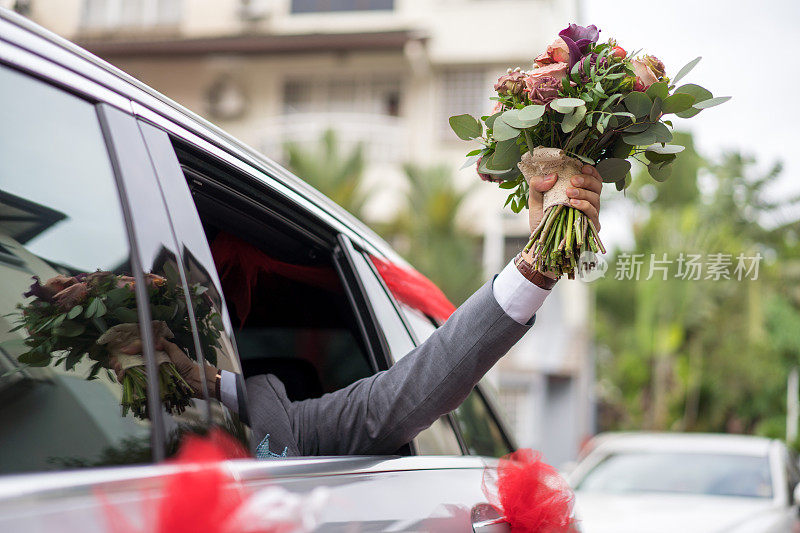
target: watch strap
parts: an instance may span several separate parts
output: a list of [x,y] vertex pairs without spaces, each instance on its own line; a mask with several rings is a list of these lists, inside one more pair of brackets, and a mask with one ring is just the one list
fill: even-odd
[[514,261],[515,265],[518,270],[528,281],[545,290],[551,290],[558,280],[548,277],[534,267],[531,263],[527,261],[522,253],[517,255]]

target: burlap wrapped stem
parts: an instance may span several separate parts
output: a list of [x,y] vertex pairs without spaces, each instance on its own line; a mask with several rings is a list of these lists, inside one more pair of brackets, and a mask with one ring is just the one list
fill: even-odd
[[[538,270],[554,272],[560,275],[566,274],[572,280],[583,252],[605,252],[595,227],[586,215],[571,206],[566,191],[573,176],[581,173],[583,163],[578,159],[568,156],[560,149],[539,146],[524,154],[518,165],[528,185],[533,177],[556,173],[558,177],[554,186],[543,194],[543,209],[544,215],[534,231],[524,251],[531,251]],[[581,266],[589,270],[595,262],[589,262]]]

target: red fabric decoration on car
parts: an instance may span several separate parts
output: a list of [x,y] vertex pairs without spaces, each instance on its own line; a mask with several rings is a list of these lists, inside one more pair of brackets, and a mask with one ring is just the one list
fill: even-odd
[[443,323],[449,318],[456,308],[439,288],[429,279],[414,269],[405,268],[375,256],[369,256],[391,293],[401,302],[429,316],[438,322]]
[[573,533],[578,531],[577,522],[572,516],[574,496],[569,486],[554,468],[541,460],[541,454],[530,449],[520,449],[500,459],[497,469],[488,468],[484,471],[483,490],[489,502],[501,512],[511,528],[511,533]]
[[[230,533],[228,525],[231,519],[246,501],[248,496],[242,485],[236,482],[224,468],[224,460],[251,457],[242,445],[219,429],[214,429],[205,437],[190,435],[185,438],[178,453],[170,463],[177,467],[177,472],[167,476],[159,496],[156,512],[144,513],[147,518],[143,526],[133,526],[119,508],[109,502],[106,494],[98,493],[99,499],[103,502],[107,520],[108,530],[114,533],[138,533],[142,531],[152,531],[158,533]],[[258,533],[268,533],[268,529]]]
[[341,291],[341,285],[335,271],[331,268],[290,264],[272,258],[253,245],[230,234],[222,232],[211,243],[211,250],[224,290],[227,300],[234,304],[241,328],[250,312],[252,296],[261,274],[271,274],[280,276],[334,292]]

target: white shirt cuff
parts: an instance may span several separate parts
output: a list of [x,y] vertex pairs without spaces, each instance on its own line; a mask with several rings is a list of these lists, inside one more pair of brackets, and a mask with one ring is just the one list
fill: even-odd
[[236,385],[236,375],[230,371],[221,370],[220,387],[220,399],[223,405],[224,405],[231,411],[238,414],[238,397]]
[[543,289],[531,282],[522,275],[512,261],[495,278],[493,284],[493,293],[497,302],[506,314],[522,325],[528,324],[531,319],[541,306],[551,291]]

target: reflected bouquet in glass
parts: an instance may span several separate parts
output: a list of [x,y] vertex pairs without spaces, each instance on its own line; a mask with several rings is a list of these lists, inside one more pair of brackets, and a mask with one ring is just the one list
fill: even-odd
[[[28,335],[24,342],[27,350],[18,357],[19,362],[30,367],[63,366],[68,371],[75,371],[77,364],[87,357],[90,362],[86,380],[96,379],[99,372],[104,370],[112,381],[117,379],[122,387],[122,416],[130,411],[138,418],[148,418],[146,374],[142,354],[130,354],[125,350],[139,340],[139,327],[134,278],[102,271],[69,277],[60,275],[41,283],[37,276],[25,296],[32,299],[26,304],[18,304],[18,324],[14,330],[26,329]],[[208,298],[203,296],[206,289],[198,284],[190,286],[190,299],[186,298],[181,285],[170,280],[179,278],[175,276],[162,277],[152,274],[145,275],[155,338],[170,339],[185,351],[194,344],[187,309],[187,300],[192,303],[203,351],[212,364],[216,364],[216,347],[219,342],[221,321]],[[193,392],[164,351],[157,351],[161,403],[169,413],[182,413],[190,403]]]
[[558,180],[552,189],[544,194],[544,216],[524,249],[532,252],[537,268],[573,278],[582,253],[605,251],[593,224],[582,212],[570,206],[566,191],[571,177],[586,163],[594,165],[605,182],[613,182],[620,191],[631,184],[631,158],[645,164],[653,179],[660,182],[669,178],[672,163],[684,147],[669,144],[672,140],[670,115],[690,119],[702,110],[725,102],[731,97],[714,97],[711,92],[696,84],[677,85],[699,61],[699,57],[689,62],[670,79],[662,62],[654,56],[627,52],[615,40],[599,43],[600,30],[594,25],[583,27],[571,23],[535,61],[531,70],[509,69],[494,85],[496,106],[491,114],[478,119],[467,114],[450,117],[450,125],[458,137],[465,140],[478,140],[482,146],[468,153],[467,165],[476,164],[479,176],[511,191],[505,203],[516,213],[527,207],[530,177],[558,173]]

